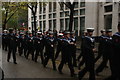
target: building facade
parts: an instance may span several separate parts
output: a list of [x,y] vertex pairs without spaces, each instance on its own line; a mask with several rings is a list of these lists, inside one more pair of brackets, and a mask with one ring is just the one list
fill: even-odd
[[[120,3],[118,2],[76,2],[74,11],[74,15],[73,30],[77,31],[76,32],[76,35],[80,36],[81,35],[82,35],[84,30],[89,27],[95,28],[94,36],[95,35],[100,35],[100,30],[103,29],[112,29],[113,31],[113,33],[117,31],[117,25],[119,21],[120,23]],[[58,2],[50,2],[45,6],[40,5],[42,4],[38,4],[36,18],[37,16],[37,20],[36,21],[38,29],[43,31],[47,31],[48,29],[53,30],[58,30],[56,31],[63,30],[68,30],[69,26],[69,15],[70,11],[69,10],[65,5],[61,8]],[[28,9],[28,27],[30,27],[34,26],[33,21],[33,19],[32,14],[30,9]]]

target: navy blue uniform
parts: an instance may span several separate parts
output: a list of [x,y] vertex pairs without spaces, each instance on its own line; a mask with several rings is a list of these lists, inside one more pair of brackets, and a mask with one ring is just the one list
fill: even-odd
[[42,65],[44,60],[43,53],[44,45],[44,41],[42,40],[44,40],[43,36],[39,37],[40,36],[36,37],[35,37],[34,41],[35,51],[36,49],[35,57],[35,61],[36,63],[39,55],[40,52],[41,59]]
[[68,63],[68,66],[70,70],[71,76],[75,75],[74,74],[74,70],[72,62],[72,57],[71,46],[70,42],[73,41],[69,38],[65,38],[63,39],[62,48],[62,58],[58,68],[59,72],[62,73],[62,69],[65,63]]
[[48,62],[50,58],[51,60],[52,58],[53,70],[56,70],[56,67],[54,55],[54,46],[56,42],[56,39],[53,37],[47,37],[45,43],[45,55],[46,53],[45,57],[44,66],[45,68]]
[[94,51],[93,53],[94,45],[94,39],[91,37],[85,36],[85,37],[82,44],[83,44],[81,50],[82,48],[82,54],[85,61],[85,68],[78,73],[79,75],[79,80],[81,80],[86,73],[89,72],[89,80],[95,80],[95,76],[94,67],[95,66],[94,63]]
[[7,33],[3,33],[2,36],[2,46],[3,50],[7,51],[8,45],[8,39],[7,35],[9,35]]

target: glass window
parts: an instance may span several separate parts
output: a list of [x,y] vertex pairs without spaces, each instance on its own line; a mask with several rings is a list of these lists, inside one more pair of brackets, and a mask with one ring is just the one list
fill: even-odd
[[62,12],[60,12],[60,17],[64,17],[64,13]]
[[69,11],[68,11],[66,12],[65,13],[65,17],[69,16]]
[[42,19],[42,15],[40,15],[39,18]]
[[75,2],[75,8],[78,8],[78,2]]
[[80,15],[85,15],[85,9],[80,9]]
[[112,5],[108,5],[110,6],[105,6],[105,12],[112,12]]
[[49,29],[52,30],[52,20],[49,20]]
[[56,20],[53,20],[53,30],[56,30]]
[[52,14],[49,14],[49,18],[52,18]]
[[85,28],[85,17],[80,17],[80,35],[82,36],[84,32]]
[[42,21],[40,21],[40,30],[42,30]]
[[53,11],[56,11],[56,6],[57,8],[56,3],[56,2],[53,2]]
[[42,4],[40,2],[39,7],[39,12],[41,15],[42,11]]
[[74,18],[74,29],[75,31],[78,30],[78,18]]
[[43,19],[46,19],[46,15],[43,15]]
[[85,2],[80,2],[80,7],[85,7]]
[[65,19],[65,30],[69,30],[69,19]]
[[47,12],[46,11],[46,7],[44,5],[43,9],[43,13]]
[[74,16],[77,16],[78,14],[78,10],[75,10],[74,12]]
[[53,13],[53,18],[56,18],[56,13]]
[[104,25],[105,29],[112,29],[112,15],[106,15],[104,16],[105,24]]
[[49,12],[53,11],[52,10],[52,2],[49,2]]
[[46,28],[46,21],[43,21],[43,32]]
[[64,30],[64,19],[60,19],[60,30]]

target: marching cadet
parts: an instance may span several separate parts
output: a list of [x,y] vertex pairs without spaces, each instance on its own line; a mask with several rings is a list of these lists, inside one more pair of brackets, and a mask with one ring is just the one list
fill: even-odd
[[[111,65],[112,65],[111,69],[112,75],[111,76],[111,80],[120,80],[120,75],[119,77],[120,73],[120,66],[118,61],[120,61],[120,22],[117,27],[118,31],[119,32],[116,32],[113,36],[113,49],[114,53],[112,55],[112,61]],[[108,80],[110,80],[109,78]]]
[[7,61],[9,62],[11,55],[12,52],[13,60],[14,64],[18,64],[16,62],[16,55],[15,51],[16,47],[16,41],[15,34],[13,32],[13,28],[11,28],[9,29],[8,40],[8,48],[9,48],[8,52]]
[[99,41],[98,39],[99,44],[98,49],[98,55],[95,59],[95,62],[99,61],[97,60],[100,59],[101,57],[105,52],[104,53],[105,47],[104,49],[105,43],[105,38],[104,40],[105,34],[105,30],[101,30],[101,36],[99,36]]
[[63,37],[64,37],[62,33],[59,33],[58,36],[57,40],[58,44],[57,43],[57,48],[55,56],[55,60],[58,58],[59,54],[62,50],[62,43]]
[[64,34],[65,38],[64,36],[62,47],[62,58],[58,68],[60,74],[63,74],[62,69],[65,63],[68,63],[68,66],[70,70],[71,76],[71,77],[75,76],[74,71],[73,65],[72,62],[72,58],[71,45],[75,44],[72,42],[71,41],[70,36],[70,32],[69,31],[65,31]]
[[83,45],[81,49],[82,49],[83,54],[82,54],[85,61],[85,68],[78,73],[79,77],[79,80],[81,80],[86,73],[89,72],[89,80],[95,80],[95,76],[94,67],[95,66],[94,63],[94,53],[96,50],[94,47],[94,39],[92,37],[94,29],[95,28],[87,28],[87,37],[86,35],[82,43]]
[[26,59],[28,59],[30,53],[32,55],[32,59],[34,62],[34,43],[33,36],[31,32],[29,32],[29,37],[28,35],[27,43],[28,51],[26,55]]
[[16,51],[15,52],[19,51],[17,52],[19,52],[20,48],[20,35],[17,33],[15,33],[16,43]]
[[77,67],[76,56],[76,39],[75,32],[73,31],[69,34],[71,34],[71,40],[73,41],[70,41],[74,43],[75,44],[71,44],[71,51],[72,49],[71,53],[72,51],[73,64],[74,67]]
[[8,42],[7,44],[8,40],[7,37],[8,33],[7,35],[7,30],[4,30],[3,34],[2,35],[2,46],[3,50],[7,51],[7,46]]
[[35,61],[36,63],[39,55],[40,52],[41,59],[42,65],[44,60],[43,54],[44,44],[43,40],[44,40],[42,33],[43,32],[37,32],[37,36],[35,38],[34,43],[36,52],[35,55]]
[[104,47],[103,60],[96,70],[96,75],[98,75],[98,73],[102,72],[104,68],[105,68],[109,60],[111,63],[111,57],[113,50],[112,37],[112,30],[111,29],[107,29],[106,32],[106,36],[103,38],[105,39],[104,46],[102,47]]
[[49,31],[49,35],[50,36],[46,37],[45,46],[45,54],[46,54],[43,66],[46,67],[47,64],[50,58],[51,60],[52,58],[53,70],[56,70],[56,67],[54,55],[54,46],[56,42],[56,40],[53,35],[55,34],[51,31]]

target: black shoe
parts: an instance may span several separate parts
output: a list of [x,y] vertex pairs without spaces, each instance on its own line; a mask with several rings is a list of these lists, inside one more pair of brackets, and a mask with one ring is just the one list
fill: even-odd
[[52,69],[55,71],[58,69],[54,68]]
[[14,64],[17,64],[17,62],[14,62]]
[[105,66],[105,68],[110,68],[107,66]]
[[74,77],[77,75],[74,73],[69,76]]
[[62,74],[64,73],[62,71],[58,69],[59,73]]

